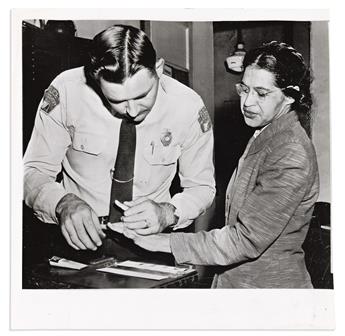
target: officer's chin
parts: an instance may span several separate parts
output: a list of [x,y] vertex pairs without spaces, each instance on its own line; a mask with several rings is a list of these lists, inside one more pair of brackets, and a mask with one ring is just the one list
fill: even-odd
[[128,117],[128,121],[129,120],[134,123],[137,124],[139,124],[144,121],[147,116],[149,113],[149,111],[144,111],[146,112],[143,112],[138,115],[134,118]]

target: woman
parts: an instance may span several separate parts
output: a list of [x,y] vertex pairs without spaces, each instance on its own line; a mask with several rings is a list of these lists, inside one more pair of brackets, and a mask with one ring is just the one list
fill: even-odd
[[235,86],[240,97],[241,109],[246,124],[256,129],[230,181],[227,192],[226,217],[225,227],[207,232],[162,234],[151,236],[142,236],[125,226],[124,234],[140,246],[153,251],[172,252],[177,262],[201,265],[222,265],[222,271],[215,276],[212,287],[227,288],[312,288],[311,280],[306,268],[302,246],[305,239],[319,189],[318,170],[315,152],[310,139],[310,111],[311,101],[309,72],[300,53],[287,44],[275,42],[271,42],[248,52],[244,60],[245,71],[241,82]]

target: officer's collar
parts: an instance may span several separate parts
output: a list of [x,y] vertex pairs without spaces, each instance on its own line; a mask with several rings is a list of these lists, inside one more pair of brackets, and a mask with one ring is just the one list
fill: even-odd
[[159,84],[162,89],[166,94],[167,92],[166,88],[163,78],[163,74],[160,79],[159,77]]

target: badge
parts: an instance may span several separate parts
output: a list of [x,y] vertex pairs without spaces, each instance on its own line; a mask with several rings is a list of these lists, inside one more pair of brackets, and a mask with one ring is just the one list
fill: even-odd
[[208,112],[205,106],[203,106],[199,112],[198,122],[199,122],[201,129],[203,133],[207,132],[210,128],[211,130],[211,120],[209,116]]
[[41,105],[40,109],[46,113],[50,113],[59,103],[59,93],[57,89],[53,86],[51,85],[45,90],[42,104]]
[[169,146],[172,140],[172,134],[170,130],[165,130],[162,135],[160,139],[164,147]]

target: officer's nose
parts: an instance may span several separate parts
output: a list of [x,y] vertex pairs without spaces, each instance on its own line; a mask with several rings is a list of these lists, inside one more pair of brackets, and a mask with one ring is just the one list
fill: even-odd
[[139,109],[136,103],[132,100],[128,100],[127,105],[127,113],[131,118],[135,118],[139,113]]

